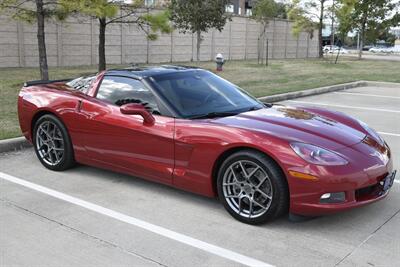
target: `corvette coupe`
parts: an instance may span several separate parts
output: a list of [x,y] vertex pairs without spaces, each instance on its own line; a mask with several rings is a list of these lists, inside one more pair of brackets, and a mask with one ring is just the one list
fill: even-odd
[[272,220],[288,212],[308,216],[322,215],[357,207],[386,198],[395,177],[390,149],[378,133],[364,123],[342,113],[314,107],[292,107],[280,105],[264,104],[233,84],[206,70],[191,67],[166,65],[166,66],[120,69],[110,70],[69,80],[27,82],[20,92],[18,103],[19,120],[23,134],[33,145],[38,158],[46,168],[57,171],[65,170],[79,163],[107,169],[158,182],[210,197],[218,197],[226,209],[235,218],[248,224],[257,224]]

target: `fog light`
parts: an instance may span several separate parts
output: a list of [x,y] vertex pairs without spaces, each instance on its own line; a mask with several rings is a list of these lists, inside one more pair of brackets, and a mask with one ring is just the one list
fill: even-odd
[[325,193],[327,194],[323,194],[321,197],[321,199],[328,199],[332,196],[331,195],[330,193]]
[[341,203],[345,201],[345,192],[338,192],[334,193],[327,193],[323,194],[320,198],[320,203]]

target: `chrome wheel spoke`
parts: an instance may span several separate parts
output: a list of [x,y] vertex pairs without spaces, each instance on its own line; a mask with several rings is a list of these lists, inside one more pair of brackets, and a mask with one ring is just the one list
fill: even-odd
[[43,143],[47,143],[47,141],[43,139],[43,138],[39,133],[38,137]]
[[239,185],[235,182],[232,182],[228,183],[224,183],[223,186],[235,186]]
[[252,172],[248,175],[248,178],[251,178],[260,168],[258,165],[257,167],[252,170],[254,171],[250,171]]
[[269,175],[265,175],[265,176],[260,182],[257,186],[257,188],[260,188],[269,177],[267,176]]
[[238,213],[240,214],[242,211],[242,204],[243,200],[242,202],[243,198],[244,197],[239,197],[239,201],[238,205],[239,203],[239,208]]
[[54,163],[53,159],[51,155],[52,149],[49,149],[43,156],[44,159],[48,159],[51,163]]
[[245,178],[247,178],[247,174],[245,169],[242,163],[242,161],[237,162],[239,163],[240,168],[241,168]]
[[267,207],[264,206],[255,200],[253,198],[253,203],[260,207],[261,208],[265,210],[267,210]]
[[249,212],[248,217],[251,218],[253,211],[253,200],[249,199],[249,203],[250,201],[249,206]]
[[234,181],[238,182],[236,181],[238,181],[237,178],[236,173],[235,173],[233,168],[232,167],[231,165],[230,170],[231,171],[234,178]]
[[256,192],[259,193],[264,197],[268,199],[272,199],[272,197],[261,190],[257,189]]

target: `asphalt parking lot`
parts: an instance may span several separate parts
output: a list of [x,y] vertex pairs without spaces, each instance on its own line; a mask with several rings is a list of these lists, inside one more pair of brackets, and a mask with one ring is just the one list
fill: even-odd
[[[52,172],[41,166],[32,149],[0,155],[0,265],[51,266],[226,266],[258,265],[297,266],[395,266],[400,264],[400,184],[398,176],[389,196],[384,200],[365,207],[346,212],[294,223],[285,217],[263,226],[252,226],[243,224],[230,217],[217,200],[202,197],[132,177],[86,166],[80,166],[65,172]],[[395,168],[400,169],[400,88],[390,87],[364,87],[283,102],[292,105],[315,105],[345,112],[366,122],[379,131],[391,147]]]

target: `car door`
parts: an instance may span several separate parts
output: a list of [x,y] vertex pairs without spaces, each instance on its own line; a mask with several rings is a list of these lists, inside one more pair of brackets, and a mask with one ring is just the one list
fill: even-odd
[[[166,183],[171,183],[174,164],[174,118],[160,116],[157,99],[148,87],[139,80],[128,77],[106,75],[101,82],[95,97],[82,99],[80,111],[85,117],[82,131],[85,136],[85,147],[87,155],[92,161],[109,168],[115,168],[142,177]],[[119,107],[126,103],[142,103],[155,118],[154,124],[146,124],[141,116],[122,114]]]

